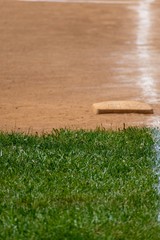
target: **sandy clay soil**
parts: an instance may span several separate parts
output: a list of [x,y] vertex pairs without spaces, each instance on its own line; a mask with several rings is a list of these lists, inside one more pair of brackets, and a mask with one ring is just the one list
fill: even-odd
[[[41,132],[63,127],[91,129],[101,126],[108,128],[117,128],[125,126],[142,126],[146,125],[159,126],[160,120],[160,72],[159,67],[160,59],[159,55],[160,49],[160,3],[153,1],[125,1],[115,4],[99,3],[65,3],[23,2],[12,0],[0,0],[0,130],[36,131]],[[147,115],[141,114],[111,114],[95,115],[92,110],[92,103],[109,100],[136,100],[150,103],[154,110],[154,114]]]

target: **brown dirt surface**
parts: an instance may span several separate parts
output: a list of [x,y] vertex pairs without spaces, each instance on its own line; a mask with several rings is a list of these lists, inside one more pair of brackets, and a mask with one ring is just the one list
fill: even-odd
[[[156,1],[150,4],[136,3],[132,5],[124,4],[61,3],[23,2],[12,0],[0,0],[0,126],[1,130],[39,131],[50,131],[54,128],[74,128],[93,129],[100,125],[106,128],[117,128],[125,126],[131,126],[158,125],[160,110],[159,99],[160,85],[159,80],[160,74],[158,70],[159,66],[160,36],[159,32],[160,18],[160,4]],[[149,115],[139,114],[113,114],[95,115],[92,110],[93,103],[114,100],[136,100],[150,103],[154,110],[154,114]]]

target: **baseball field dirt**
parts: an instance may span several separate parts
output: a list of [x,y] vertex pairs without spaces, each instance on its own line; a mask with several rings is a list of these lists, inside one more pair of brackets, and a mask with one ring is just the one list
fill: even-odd
[[[41,132],[64,127],[76,129],[80,128],[89,129],[95,129],[98,125],[107,128],[120,128],[124,126],[158,126],[160,122],[160,77],[159,66],[160,38],[159,28],[160,22],[160,4],[158,0],[152,1],[111,1],[92,3],[82,2],[84,3],[33,2],[10,0],[0,0],[0,125],[0,130],[13,130]],[[109,114],[95,115],[92,110],[92,103],[106,101],[141,101],[151,105],[155,114]]]

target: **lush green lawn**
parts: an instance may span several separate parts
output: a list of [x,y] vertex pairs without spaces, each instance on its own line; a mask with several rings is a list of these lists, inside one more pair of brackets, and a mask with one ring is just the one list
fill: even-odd
[[155,163],[155,155],[153,147],[153,140],[149,130],[131,128],[123,131],[111,132],[100,130],[87,132],[83,131],[55,130],[53,134],[40,136],[29,136],[15,133],[9,134],[0,133],[0,239],[27,239],[32,240],[49,239],[54,240],[61,239],[76,240],[83,239],[132,240],[156,240],[160,239],[160,223],[158,223],[158,217],[159,199],[156,187],[158,180],[156,175],[153,170]]

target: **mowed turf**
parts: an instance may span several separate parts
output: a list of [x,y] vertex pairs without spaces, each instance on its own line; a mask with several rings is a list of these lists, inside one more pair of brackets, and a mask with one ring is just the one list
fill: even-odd
[[13,133],[8,134],[4,133],[0,133],[0,239],[38,239],[52,239],[54,240],[61,239],[76,240],[83,239],[132,240],[155,240],[160,239],[160,223],[158,222],[159,198],[157,189],[158,179],[154,170],[156,158],[154,150],[154,144],[150,130],[144,129],[129,128],[129,129],[115,132],[102,130],[90,131],[78,130],[80,131],[73,131],[65,129],[59,130],[54,130],[52,134],[43,134],[42,136]]

